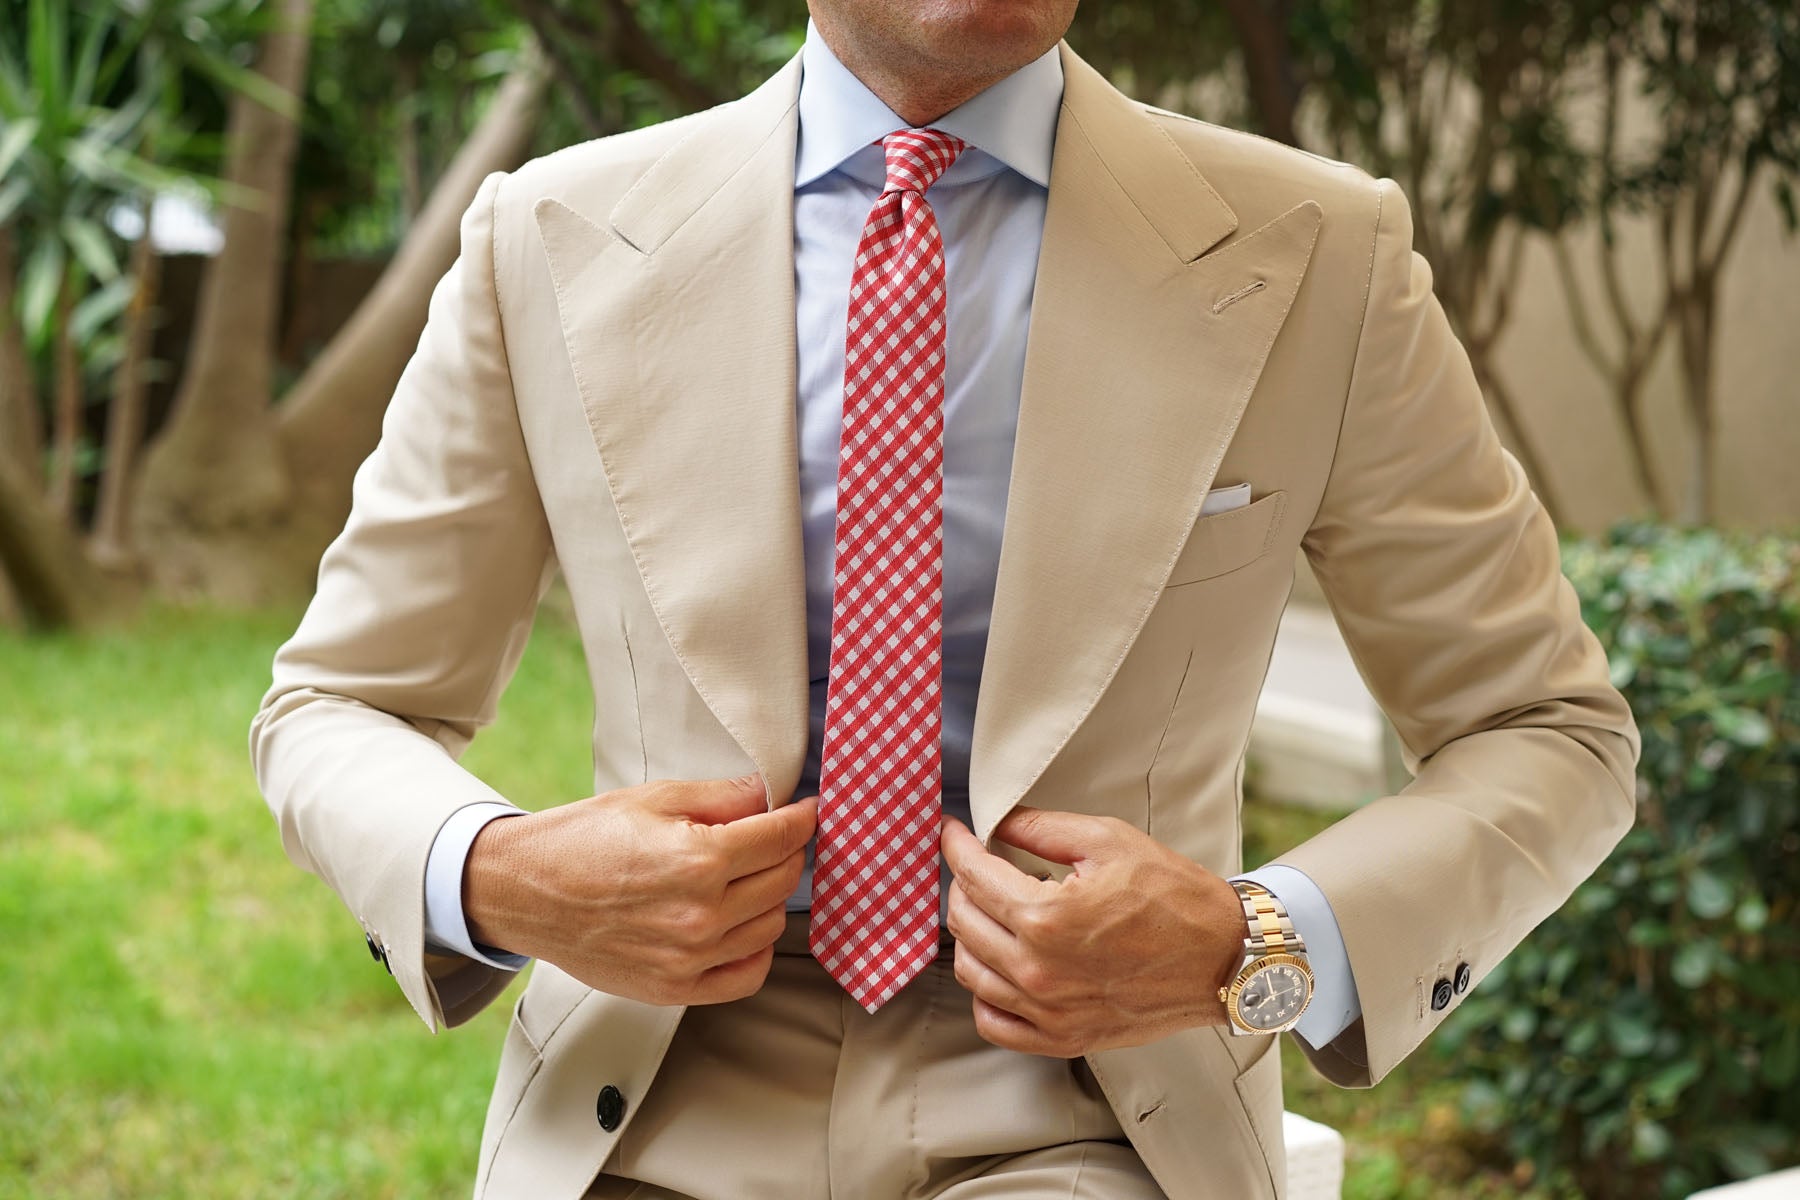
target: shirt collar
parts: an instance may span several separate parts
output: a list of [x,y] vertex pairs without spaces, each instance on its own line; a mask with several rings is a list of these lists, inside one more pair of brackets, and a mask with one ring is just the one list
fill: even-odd
[[[986,89],[933,123],[931,127],[960,138],[1004,166],[1047,188],[1064,78],[1058,48],[1053,47],[1041,57]],[[801,188],[836,169],[856,153],[906,124],[839,61],[809,20],[803,48],[795,186]],[[970,178],[993,173],[977,170]],[[965,165],[961,159],[951,171]]]

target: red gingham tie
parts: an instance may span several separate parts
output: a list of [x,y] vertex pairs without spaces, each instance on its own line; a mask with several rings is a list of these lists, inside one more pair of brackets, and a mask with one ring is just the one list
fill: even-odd
[[850,285],[837,509],[832,630],[809,941],[812,953],[855,1000],[874,1013],[937,955],[941,789],[942,450],[945,336],[945,265],[938,224],[924,193],[963,152],[963,141],[930,129],[897,131],[885,137],[886,183],[864,226]]

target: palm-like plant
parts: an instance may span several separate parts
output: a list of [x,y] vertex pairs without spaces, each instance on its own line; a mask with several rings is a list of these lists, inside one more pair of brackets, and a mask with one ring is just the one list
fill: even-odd
[[[108,52],[119,45],[117,24],[109,11],[84,16],[73,29],[67,9],[48,0],[31,0],[21,45],[0,34],[0,275],[0,298],[6,301],[0,322],[20,322],[5,335],[35,352],[49,351],[54,400],[48,499],[65,520],[74,512],[76,458],[80,442],[82,390],[81,343],[122,310],[132,294],[120,263],[117,241],[104,224],[109,211],[124,200],[178,185],[183,177],[158,167],[140,152],[155,107],[156,93],[139,89],[114,108],[106,105]],[[35,393],[28,376],[0,382],[9,403],[32,409],[32,421],[10,420],[11,427],[35,422]]]
[[[218,195],[228,190],[204,173],[218,158],[217,138],[196,134],[192,114],[196,81],[226,94],[243,91],[282,111],[291,111],[292,99],[232,57],[261,24],[258,0],[120,0],[74,17],[56,0],[29,0],[17,40],[0,31],[0,302],[0,428],[17,447],[15,458],[35,476],[40,471],[41,415],[27,359],[48,352],[54,399],[49,501],[64,521],[74,515],[84,375],[113,368],[113,396],[94,532],[98,547],[112,559],[122,558],[127,475],[141,439],[143,395],[157,286],[157,261],[149,239],[150,211],[156,195],[175,189]],[[126,207],[140,216],[127,268],[109,219]]]

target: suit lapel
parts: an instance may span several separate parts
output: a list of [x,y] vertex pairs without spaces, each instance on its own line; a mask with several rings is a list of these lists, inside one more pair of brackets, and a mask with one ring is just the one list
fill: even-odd
[[1036,287],[998,579],[973,735],[970,788],[977,834],[982,837],[1021,799],[1096,704],[1147,619],[1190,530],[1305,271],[1321,217],[1318,205],[1305,202],[1245,237],[1218,245],[1238,228],[1236,216],[1162,128],[1064,47],[1065,82]]
[[537,218],[555,287],[562,329],[586,416],[642,583],[670,644],[701,697],[765,777],[773,803],[790,795],[802,768],[807,740],[805,605],[795,420],[795,339],[791,232],[798,59],[750,96],[693,119],[690,134],[653,164],[601,222],[553,198],[538,202]]

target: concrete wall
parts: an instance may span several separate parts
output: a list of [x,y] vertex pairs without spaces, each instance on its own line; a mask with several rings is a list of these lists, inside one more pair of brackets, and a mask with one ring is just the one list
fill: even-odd
[[[1800,237],[1789,236],[1765,178],[1756,192],[1725,268],[1716,379],[1719,428],[1716,495],[1719,520],[1726,525],[1800,527]],[[1622,433],[1613,415],[1609,391],[1583,356],[1570,329],[1568,306],[1547,244],[1540,239],[1531,246],[1511,324],[1499,343],[1498,366],[1516,392],[1523,419],[1534,436],[1566,509],[1566,525],[1595,532],[1618,518],[1643,512]],[[1687,477],[1688,434],[1680,398],[1674,340],[1665,341],[1646,399],[1650,439],[1664,492],[1678,499]],[[1650,294],[1660,270],[1648,225],[1639,220],[1622,226],[1626,287],[1636,295]],[[1597,236],[1591,230],[1578,241],[1575,256],[1597,328],[1608,330],[1610,315],[1598,307],[1600,295],[1593,266]]]

